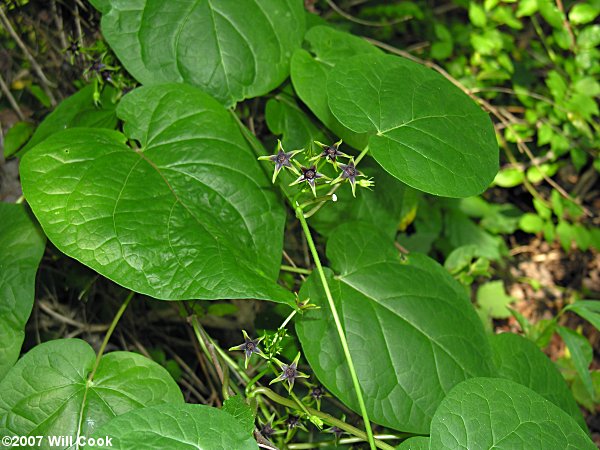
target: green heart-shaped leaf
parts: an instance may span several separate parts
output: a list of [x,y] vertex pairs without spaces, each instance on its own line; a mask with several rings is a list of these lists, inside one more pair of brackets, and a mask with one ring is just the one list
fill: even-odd
[[381,53],[378,49],[363,39],[327,26],[315,26],[308,30],[304,38],[310,52],[303,49],[297,49],[292,58],[290,72],[293,85],[296,92],[301,99],[324,125],[350,145],[361,150],[367,145],[368,135],[364,133],[356,133],[343,126],[332,113],[328,105],[326,86],[327,78],[333,67],[351,57],[357,55],[376,54]]
[[23,205],[0,203],[0,357],[0,381],[18,358],[24,338],[24,328],[32,309],[35,290],[35,276],[45,248],[45,237],[31,219]]
[[[88,436],[99,427],[114,417],[134,409],[166,403],[183,404],[183,396],[178,386],[163,367],[139,354],[127,352],[114,352],[103,356],[92,381],[88,381],[88,377],[93,368],[96,356],[93,350],[86,342],[76,339],[62,339],[41,344],[30,351],[14,366],[0,384],[0,436],[42,435],[47,436]],[[51,448],[45,438],[41,448]]]
[[138,89],[124,97],[118,108],[118,116],[125,121],[124,130],[129,138],[139,141],[141,149],[125,145],[126,137],[118,132],[93,129],[72,129],[54,135],[26,154],[20,166],[24,193],[48,237],[60,250],[127,288],[161,299],[191,299],[254,298],[293,303],[293,295],[276,284],[281,258],[285,213],[272,190],[269,182],[230,114],[216,101],[196,88],[185,85],[165,85]]
[[100,449],[125,450],[144,450],[167,449],[171,450],[212,449],[258,450],[256,442],[237,420],[228,413],[218,409],[202,405],[185,404],[183,405],[164,405],[140,409],[115,418],[99,430],[93,437],[98,438],[108,437],[112,438],[110,445],[98,445],[89,448]]
[[236,419],[247,433],[248,435],[252,435],[254,429],[255,417],[251,406],[247,404],[243,397],[239,395],[235,395],[224,401],[222,409]]
[[265,94],[279,85],[289,75],[289,62],[293,51],[300,46],[305,28],[305,16],[301,0],[203,0],[183,2],[136,0],[104,0],[96,4],[102,11],[102,33],[109,44],[128,72],[144,85],[152,85],[171,82],[184,82],[200,87],[228,107],[240,100]]
[[347,60],[342,64],[337,64],[327,78],[327,95],[331,111],[343,125],[356,133],[370,133],[369,146],[370,152],[383,168],[405,183],[417,189],[433,194],[452,197],[465,197],[477,194],[485,190],[492,181],[498,169],[498,148],[491,120],[469,97],[438,73],[412,61],[391,55],[360,55]]
[[587,430],[584,418],[563,377],[557,369],[555,365],[534,343],[523,337],[512,333],[504,333],[490,337],[490,341],[498,376],[517,382],[533,390],[562,409],[578,422],[582,429]]
[[412,437],[402,442],[396,449],[401,450],[429,450],[429,438],[422,436],[415,436],[417,437]]
[[513,450],[518,448],[527,449],[550,449],[591,450],[596,448],[586,434],[568,414],[530,389],[512,381],[496,378],[476,378],[465,381],[454,388],[443,401],[436,412],[431,425],[430,450],[455,449],[484,449]]
[[[339,275],[326,270],[327,278],[343,324],[370,418],[375,422],[399,430],[426,434],[435,410],[446,394],[457,384],[470,377],[491,375],[492,371],[491,352],[480,321],[462,287],[437,263],[423,255],[410,255],[407,262],[401,261],[391,239],[371,227],[355,223],[342,225],[334,231],[327,244],[327,256]],[[357,412],[358,406],[347,366],[331,314],[318,276],[313,272],[299,294],[322,308],[304,313],[297,322],[296,329],[306,357],[319,380],[341,400]]]
[[107,85],[100,95],[99,104],[95,104],[93,97],[94,91],[94,85],[88,85],[63,101],[42,121],[27,144],[18,152],[17,156],[22,157],[25,153],[51,135],[64,129],[76,127],[88,127],[114,129],[117,123],[114,98],[118,92],[113,88]]

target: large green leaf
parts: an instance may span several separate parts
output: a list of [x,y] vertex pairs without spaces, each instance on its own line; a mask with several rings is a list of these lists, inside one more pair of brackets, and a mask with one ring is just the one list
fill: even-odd
[[[326,268],[327,279],[342,320],[369,414],[373,421],[398,430],[427,434],[435,410],[446,394],[457,384],[470,377],[486,376],[492,373],[491,352],[480,321],[461,287],[441,266],[423,255],[411,255],[406,262],[401,261],[391,239],[372,228],[361,224],[344,224],[334,231],[327,244],[327,256],[339,275]],[[314,272],[305,283],[300,293],[301,298],[308,298],[322,309],[305,312],[297,322],[296,329],[306,357],[319,380],[342,401],[355,410],[358,406],[335,326],[318,277]]]
[[526,449],[540,449],[583,450],[596,448],[584,432],[571,417],[561,409],[528,388],[512,381],[496,378],[475,378],[463,382],[450,392],[436,412],[431,425],[430,449],[492,449],[503,450]]
[[360,55],[348,59],[342,64],[336,65],[327,78],[327,95],[331,111],[343,125],[357,133],[370,133],[369,148],[374,158],[390,173],[410,186],[429,193],[451,197],[467,197],[484,191],[492,181],[498,169],[498,148],[491,120],[468,96],[438,73],[412,61],[392,55]]
[[252,435],[254,429],[255,417],[252,407],[248,405],[243,397],[239,395],[235,395],[224,401],[222,410],[226,412],[236,419],[240,424],[242,428],[246,431],[248,435]]
[[294,88],[299,97],[311,110],[324,125],[350,145],[361,150],[365,147],[368,141],[368,135],[361,133],[356,133],[343,126],[335,117],[329,108],[326,87],[327,77],[333,67],[340,62],[344,64],[346,59],[355,55],[377,54],[381,52],[366,41],[353,35],[324,26],[315,26],[308,31],[305,36],[305,42],[310,51],[299,49],[294,53],[291,63],[291,77]]
[[45,248],[45,237],[31,219],[23,205],[0,203],[0,381],[18,358],[24,338],[24,328],[31,312],[34,300],[36,272]]
[[230,106],[243,99],[263,95],[278,86],[289,75],[289,62],[293,51],[300,46],[305,27],[305,17],[301,0],[190,0],[181,2],[146,0],[111,0],[97,3],[103,13],[102,22],[102,31],[105,38],[126,69],[142,84],[151,85],[172,82],[185,82],[199,87],[211,94],[225,105]]
[[[0,436],[42,435],[47,436],[88,436],[99,427],[114,417],[138,408],[169,403],[183,404],[183,396],[177,385],[165,369],[156,363],[138,354],[127,352],[114,352],[103,356],[92,381],[88,381],[88,377],[93,368],[96,356],[93,350],[86,342],[76,339],[62,339],[41,344],[30,351],[15,365],[0,384]],[[52,448],[46,438],[40,448]]]
[[114,98],[117,92],[113,87],[105,87],[100,96],[99,103],[95,103],[93,98],[94,86],[88,85],[63,101],[42,121],[27,144],[18,152],[19,157],[49,136],[62,130],[75,127],[88,127],[114,129],[117,123],[116,108]]
[[229,414],[221,410],[202,405],[185,404],[183,405],[165,405],[146,408],[134,411],[116,418],[96,432],[94,438],[101,438],[107,436],[112,438],[111,445],[98,445],[91,448],[118,450],[146,450],[167,449],[172,450],[215,449],[254,450],[258,448],[256,442],[251,435],[247,433],[239,422]]
[[139,142],[141,149],[125,145],[126,137],[118,132],[93,129],[72,129],[53,135],[22,158],[21,173],[24,193],[49,238],[60,250],[127,288],[161,299],[191,299],[254,298],[285,302],[293,302],[293,295],[275,283],[280,266],[285,213],[231,115],[218,102],[192,86],[172,84],[138,89],[124,97],[118,108],[118,116],[125,121],[124,131],[128,137]]
[[354,199],[349,185],[343,185],[336,191],[337,201],[325,203],[319,212],[310,217],[309,222],[319,233],[325,236],[329,236],[337,226],[343,223],[356,221],[368,224],[391,238],[395,236],[403,219],[415,212],[418,200],[417,196],[418,192],[391,176],[372,160],[369,158],[361,161],[359,168],[366,177],[374,179],[375,186],[372,190],[358,188]]
[[396,448],[399,450],[429,450],[429,438],[422,436],[415,436],[417,437],[412,437],[404,441],[398,446]]
[[534,343],[523,337],[512,333],[504,333],[490,337],[490,341],[498,376],[517,382],[533,390],[562,409],[578,422],[582,429],[587,430],[584,418],[563,377],[557,369],[555,365]]

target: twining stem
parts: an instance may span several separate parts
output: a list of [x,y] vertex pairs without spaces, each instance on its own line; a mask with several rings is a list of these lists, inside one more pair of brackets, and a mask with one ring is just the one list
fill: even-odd
[[[370,443],[373,449],[378,448],[385,450],[392,450],[395,448],[384,442],[374,439],[373,435],[371,434],[370,438],[365,432],[334,417],[328,414],[309,407],[305,407],[307,412],[311,415],[317,417],[330,426],[334,426],[350,434]],[[250,392],[249,397],[253,397],[257,395],[263,395],[275,402],[284,406],[298,410],[298,406],[294,400],[283,397],[279,395],[270,389],[265,387],[258,387]]]
[[[292,318],[294,317],[297,312],[297,310],[293,310],[284,321],[280,326],[279,329],[284,329]],[[308,275],[309,274],[312,272],[308,271]]]
[[104,352],[112,334],[118,323],[123,314],[134,295],[132,290],[128,295],[123,303],[117,312],[109,328],[106,333],[104,340],[102,343],[98,353],[96,359],[93,369],[88,378],[89,381],[92,381],[94,377],[99,365]]
[[[355,437],[350,437],[346,438],[342,438],[338,440],[324,441],[315,442],[295,443],[288,443],[286,448],[289,450],[306,450],[320,448],[327,448],[336,447],[339,445],[356,444],[364,441],[365,440]],[[376,441],[379,440],[389,439],[392,440],[398,440],[398,437],[394,435],[375,435]]]
[[212,339],[204,329],[195,315],[192,315],[188,320],[191,324],[198,342],[206,356],[212,361],[218,376],[224,372],[216,356],[215,351],[243,382],[248,383],[250,379],[243,370],[239,370],[238,366]]
[[[305,215],[302,207],[282,189],[284,195],[295,211],[297,217],[300,221],[305,235],[324,289],[332,314],[348,366],[354,388],[359,404],[366,431],[366,437],[369,443],[371,450],[375,450],[376,446],[370,422],[364,401],[361,389],[343,328],[321,264],[320,259],[313,240],[307,223],[306,218],[318,211],[329,197],[324,201],[318,204]],[[231,110],[230,112],[238,124],[247,141],[252,147],[255,153],[259,156],[265,152],[262,146],[255,136],[245,127],[235,112]],[[355,160],[355,166],[359,163],[369,151],[368,145],[361,152]],[[340,183],[329,190],[328,196],[332,195],[339,188]],[[384,443],[385,447],[379,448],[393,448]]]
[[306,269],[287,265],[281,265],[280,268],[281,270],[289,272],[297,273],[302,274],[309,275],[313,272],[309,269]]
[[366,429],[367,435],[371,450],[376,448],[370,422],[364,401],[361,389],[347,341],[327,280],[315,245],[309,228],[305,218],[303,210],[299,206],[295,208],[297,218],[301,223],[310,250],[317,270],[324,289],[340,340],[348,366],[352,381]]
[[100,363],[101,359],[112,334],[132,298],[135,292],[131,291],[117,312],[107,332],[99,350],[93,368],[88,377],[82,400],[81,407],[79,414],[75,449],[79,450],[79,439],[82,429],[82,425],[84,418],[84,405],[86,404],[87,396],[90,388],[93,384],[93,380]]

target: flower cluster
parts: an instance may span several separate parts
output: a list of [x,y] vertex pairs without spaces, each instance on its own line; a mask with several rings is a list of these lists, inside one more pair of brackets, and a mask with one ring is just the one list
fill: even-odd
[[[272,181],[274,183],[278,175],[283,168],[288,169],[296,175],[297,179],[290,184],[290,186],[302,184],[307,184],[316,198],[316,194],[317,184],[323,181],[332,185],[343,182],[348,181],[351,187],[353,196],[356,196],[355,190],[357,185],[368,188],[374,185],[371,179],[365,179],[357,181],[357,178],[366,176],[356,169],[356,165],[354,158],[340,151],[339,148],[343,142],[341,140],[329,146],[318,141],[313,141],[322,149],[321,153],[308,159],[306,164],[302,164],[295,159],[293,159],[296,155],[305,151],[305,149],[296,150],[288,152],[284,151],[281,141],[278,140],[277,148],[277,152],[272,155],[259,157],[258,159],[272,161],[275,165]],[[338,176],[333,180],[319,171],[320,166],[323,162],[331,163],[335,169],[339,172]],[[348,159],[347,164],[339,162],[340,157]]]

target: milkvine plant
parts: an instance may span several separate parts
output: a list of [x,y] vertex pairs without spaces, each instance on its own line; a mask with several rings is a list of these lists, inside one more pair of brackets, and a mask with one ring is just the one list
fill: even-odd
[[[400,255],[393,243],[404,208],[417,191],[447,197],[467,197],[484,192],[498,171],[498,147],[491,120],[471,99],[436,72],[414,62],[392,55],[305,12],[301,0],[206,0],[171,2],[155,0],[92,0],[102,14],[101,31],[113,53],[140,86],[122,97],[109,76],[103,91],[88,87],[66,100],[46,118],[19,154],[24,200],[40,224],[33,222],[23,205],[0,204],[0,290],[3,294],[0,321],[0,433],[33,448],[50,448],[48,440],[30,443],[28,436],[112,437],[111,447],[98,440],[86,447],[128,449],[269,448],[290,443],[275,432],[269,405],[277,404],[289,410],[288,426],[328,430],[340,445],[347,441],[372,448],[568,448],[595,449],[578,406],[556,367],[533,343],[513,333],[488,337],[465,291],[439,264],[422,254]],[[184,403],[182,392],[164,367],[134,352],[104,352],[111,333],[136,293],[166,301],[252,299],[284,305],[290,314],[275,333],[259,337],[240,332],[240,344],[227,351],[210,338],[193,315],[189,318],[199,343],[216,365],[224,364],[223,409]],[[59,250],[129,290],[98,353],[80,339],[46,341],[18,359],[33,301],[35,275],[47,238]],[[297,293],[278,283],[282,263],[284,228],[288,216],[299,222],[315,269],[285,267],[306,276]],[[266,123],[279,142],[268,150],[243,122],[247,119],[241,101],[266,96]],[[364,419],[357,427],[320,409],[326,391]],[[569,308],[597,325],[598,302],[579,301]],[[280,344],[288,332],[297,335],[302,352],[286,360]],[[251,380],[245,370],[262,357],[268,364]],[[243,390],[226,378],[231,369],[245,382]],[[372,423],[387,433],[374,435]],[[301,356],[311,370],[301,370]]]

